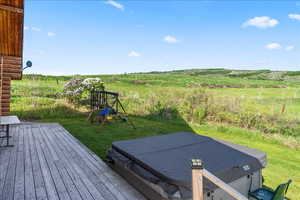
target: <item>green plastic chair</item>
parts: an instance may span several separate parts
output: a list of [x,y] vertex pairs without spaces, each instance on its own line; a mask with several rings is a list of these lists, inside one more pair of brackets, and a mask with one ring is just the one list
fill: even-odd
[[254,198],[258,200],[285,200],[285,195],[287,192],[288,188],[292,181],[290,180],[286,183],[280,184],[275,191],[270,190],[265,188],[260,188],[256,190],[253,192],[249,192],[249,196]]

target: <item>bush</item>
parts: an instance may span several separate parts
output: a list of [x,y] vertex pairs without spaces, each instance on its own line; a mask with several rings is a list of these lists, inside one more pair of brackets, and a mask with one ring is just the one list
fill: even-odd
[[169,105],[163,105],[159,100],[154,106],[149,108],[150,116],[156,117],[156,118],[169,120],[174,119],[178,117],[178,112],[175,106]]
[[88,99],[91,91],[96,90],[104,90],[104,82],[99,78],[88,78],[84,79],[76,78],[77,79],[72,79],[66,82],[64,86],[64,90],[62,94],[69,102],[74,104],[75,106],[86,105],[87,105]]

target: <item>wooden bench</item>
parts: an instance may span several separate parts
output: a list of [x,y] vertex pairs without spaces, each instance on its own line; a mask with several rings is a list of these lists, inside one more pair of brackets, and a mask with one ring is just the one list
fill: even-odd
[[0,126],[5,127],[5,134],[6,132],[5,136],[0,136],[0,138],[6,138],[7,141],[5,146],[0,146],[1,147],[13,147],[13,145],[9,145],[9,139],[11,136],[9,135],[10,125],[20,124],[20,121],[17,116],[0,116]]

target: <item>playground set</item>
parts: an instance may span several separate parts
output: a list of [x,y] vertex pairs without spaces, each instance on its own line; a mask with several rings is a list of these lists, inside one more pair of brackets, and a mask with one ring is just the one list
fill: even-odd
[[128,115],[126,112],[124,107],[119,99],[119,93],[110,91],[100,90],[92,90],[90,96],[90,107],[91,111],[89,115],[88,120],[92,123],[99,123],[103,125],[109,120],[116,118],[122,120],[120,121],[129,122],[131,126],[135,129],[135,127],[133,123],[128,119]]

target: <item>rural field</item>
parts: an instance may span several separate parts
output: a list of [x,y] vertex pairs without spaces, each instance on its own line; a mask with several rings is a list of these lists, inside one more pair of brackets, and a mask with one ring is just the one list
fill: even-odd
[[[259,149],[267,153],[268,157],[268,167],[263,171],[265,180],[264,185],[273,188],[289,179],[294,180],[288,192],[287,198],[295,200],[300,199],[300,72],[273,72],[268,70],[250,71],[219,69],[212,69],[208,70],[182,70],[167,72],[159,72],[113,75],[75,76],[58,76],[24,75],[22,81],[14,81],[12,85],[12,100],[11,111],[25,121],[58,122],[83,143],[105,160],[105,153],[113,141],[165,134],[180,131],[187,131],[218,138]],[[87,120],[89,107],[75,105],[66,100],[63,95],[65,82],[73,78],[96,77],[103,79],[106,90],[119,92],[121,101],[129,115],[129,120],[133,122],[137,128],[133,129],[129,123],[112,120],[104,125],[91,125]]]

